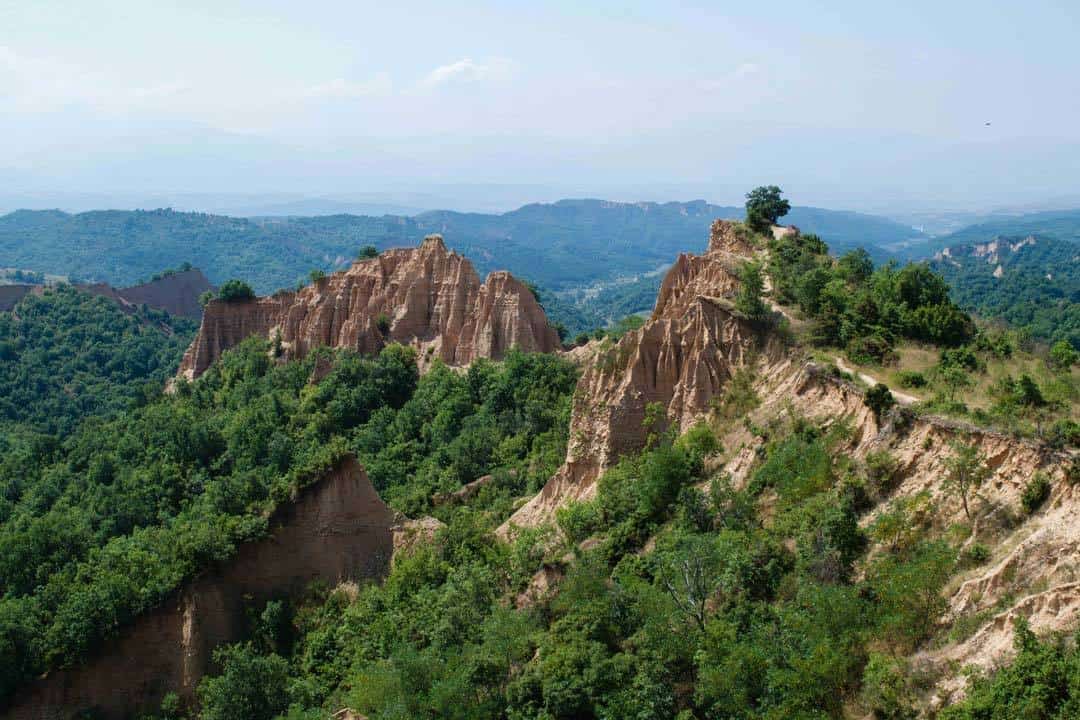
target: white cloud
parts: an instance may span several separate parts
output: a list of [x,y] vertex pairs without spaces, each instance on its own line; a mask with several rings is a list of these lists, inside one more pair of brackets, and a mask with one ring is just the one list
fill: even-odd
[[758,64],[751,62],[745,62],[738,66],[735,70],[733,74],[736,78],[741,78],[757,74],[761,69]]
[[393,83],[388,73],[378,73],[369,80],[358,82],[347,81],[343,78],[338,78],[312,86],[304,92],[305,97],[320,98],[354,98],[375,95],[387,94],[393,89]]
[[484,63],[478,63],[469,58],[465,58],[455,62],[435,68],[420,83],[422,87],[431,88],[451,83],[464,82],[472,82],[486,78],[506,76],[511,71],[513,63],[509,60],[504,58],[495,58]]
[[15,110],[33,112],[53,110],[69,105],[86,105],[105,110],[124,111],[148,106],[186,91],[189,86],[180,82],[162,82],[139,87],[119,84],[112,79],[75,64],[51,57],[26,55],[6,46],[0,46],[0,102]]

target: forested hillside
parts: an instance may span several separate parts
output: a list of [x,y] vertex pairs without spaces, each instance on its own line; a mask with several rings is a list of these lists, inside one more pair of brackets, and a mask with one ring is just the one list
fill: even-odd
[[950,285],[952,297],[963,307],[984,317],[1002,319],[1015,327],[1028,330],[1034,337],[1049,343],[1064,339],[1080,350],[1080,243],[1042,235],[996,236],[992,241],[974,245],[950,246],[946,254],[939,255],[933,262],[934,269],[942,275]]
[[308,382],[317,357],[278,366],[270,359],[267,342],[253,339],[229,354],[194,385],[181,384],[174,396],[155,395],[147,402],[110,420],[89,420],[57,443],[20,435],[8,437],[0,464],[0,701],[25,680],[51,667],[74,665],[136,615],[160,602],[172,589],[210,563],[230,557],[237,544],[265,533],[268,511],[348,450],[358,454],[380,494],[399,509],[418,514],[427,511],[434,491],[449,491],[490,472],[499,479],[482,496],[507,515],[513,497],[535,490],[560,462],[565,450],[570,394],[577,375],[571,365],[553,356],[513,354],[500,364],[478,361],[464,374],[438,367],[419,380],[413,351],[393,345],[375,359],[338,352],[332,370],[316,387]]
[[[99,211],[71,215],[57,211],[21,211],[0,217],[0,254],[7,265],[123,285],[132,284],[163,268],[189,262],[204,269],[215,285],[234,277],[247,279],[261,295],[295,284],[313,269],[330,270],[350,261],[365,244],[383,248],[416,245],[427,233],[442,232],[451,247],[467,255],[482,273],[502,268],[552,291],[654,270],[682,251],[699,251],[710,222],[716,217],[739,217],[743,209],[712,206],[703,202],[622,204],[595,200],[569,200],[551,204],[528,205],[500,216],[436,211],[414,217],[392,216],[375,217],[344,215],[300,218],[245,219],[168,211]],[[811,231],[827,233],[841,251],[860,244],[870,248],[917,234],[904,226],[882,218],[854,213],[795,207],[785,220]]]
[[174,374],[183,353],[197,329],[197,322],[169,316],[163,312],[136,307],[127,313],[116,302],[62,285],[47,290],[43,295],[28,295],[10,312],[0,312],[0,427],[10,431],[17,427],[43,433],[63,435],[73,430],[84,417],[97,415],[108,416],[157,396],[167,379]]
[[[792,411],[761,424],[749,418],[760,402],[749,368],[739,370],[705,420],[680,437],[657,424],[644,450],[629,452],[600,478],[594,498],[567,504],[555,515],[557,528],[524,529],[509,543],[494,542],[490,534],[553,475],[566,456],[577,368],[559,356],[512,353],[500,364],[479,360],[463,373],[439,365],[420,378],[413,350],[392,344],[376,357],[322,350],[299,361],[275,362],[266,339],[252,338],[225,355],[197,380],[163,396],[158,383],[115,409],[74,408],[69,432],[56,439],[16,432],[6,437],[0,458],[0,699],[49,668],[79,666],[95,649],[199,572],[233,556],[240,544],[266,535],[268,514],[347,452],[357,455],[383,499],[409,517],[435,516],[446,527],[396,560],[384,583],[310,588],[305,595],[249,608],[249,640],[218,649],[214,674],[201,681],[196,717],[208,720],[321,719],[346,707],[372,718],[708,718],[841,717],[855,709],[878,717],[905,718],[919,702],[920,680],[903,658],[957,630],[940,621],[953,574],[986,562],[989,551],[969,549],[968,534],[935,526],[920,495],[868,516],[894,492],[898,461],[885,451],[859,460],[845,452],[856,430],[849,420],[816,423]],[[948,297],[946,285],[925,265],[875,267],[864,252],[831,258],[819,237],[794,235],[754,240],[771,254],[766,266],[742,265],[733,312],[772,328],[761,293],[763,271],[773,282],[772,296],[792,314],[794,338],[883,363],[904,341],[940,344],[943,374],[981,357],[983,337]],[[991,696],[1019,703],[1026,680],[1073,672],[1074,654],[1052,643],[1041,645],[1020,634],[1025,650],[1011,675],[985,681],[953,717],[977,717]],[[722,437],[734,431],[760,447],[743,482],[721,471]],[[960,446],[943,449],[945,460],[970,473],[984,472],[979,457],[964,459]],[[121,333],[94,356],[115,364],[131,354]],[[63,287],[36,300],[72,310],[83,296]],[[446,502],[448,495],[486,474],[493,478],[463,502]],[[1044,701],[1050,712],[1066,712],[1075,694],[1067,687]],[[186,712],[168,697],[157,718],[177,720]],[[875,413],[887,411],[888,390],[865,399]],[[86,328],[61,335],[68,346],[98,333]],[[45,325],[68,328],[72,319],[57,309]],[[1015,382],[1021,410],[1031,393]],[[656,423],[665,409],[655,406],[644,422]],[[31,383],[28,392],[56,393],[47,385]]]

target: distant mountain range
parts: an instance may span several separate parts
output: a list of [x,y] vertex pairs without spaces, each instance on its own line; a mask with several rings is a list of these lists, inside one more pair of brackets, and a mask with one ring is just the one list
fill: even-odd
[[1035,235],[1071,242],[1080,242],[1080,209],[1043,211],[1023,214],[997,215],[986,216],[976,222],[949,233],[926,239],[911,241],[889,248],[900,257],[916,259],[928,258],[946,248],[987,242],[997,238],[1015,238]]
[[[441,232],[449,246],[472,258],[482,273],[501,267],[555,292],[653,271],[680,251],[702,251],[712,219],[741,217],[743,208],[710,205],[703,201],[660,203],[620,203],[588,199],[527,205],[509,213],[491,214],[433,211],[415,215],[336,215],[308,217],[241,218],[166,210],[140,211],[92,211],[72,215],[58,211],[17,211],[0,218],[0,264],[128,285],[161,269],[188,262],[205,269],[211,281],[218,284],[232,276],[247,279],[261,294],[294,284],[312,269],[332,270],[349,262],[363,244],[383,248],[415,245],[425,234]],[[863,245],[880,257],[879,247],[920,237],[919,233],[888,219],[851,212],[797,207],[783,220],[824,237],[837,252]]]
[[[277,215],[264,205],[265,216],[248,218],[171,210],[66,212],[21,210],[0,217],[0,266],[21,268],[121,286],[134,284],[165,268],[188,262],[204,269],[214,285],[234,277],[249,281],[260,295],[305,281],[311,270],[331,271],[346,266],[365,244],[381,249],[416,245],[427,233],[442,233],[449,247],[468,256],[482,274],[502,268],[539,286],[547,312],[574,332],[651,308],[661,270],[678,252],[703,250],[710,223],[716,218],[740,218],[744,209],[703,202],[625,203],[586,199],[530,204],[502,214],[468,213],[440,210],[413,214],[296,216],[289,212],[319,209],[283,199]],[[1071,242],[1080,241],[1080,210],[1043,212],[995,218],[934,238],[891,219],[853,212],[795,206],[782,221],[820,235],[837,255],[861,245],[877,260],[929,258],[944,248],[1035,234],[1041,238]],[[942,268],[959,289],[958,301],[980,312],[1004,316],[1001,309],[981,295],[1006,283],[987,283],[983,266]]]

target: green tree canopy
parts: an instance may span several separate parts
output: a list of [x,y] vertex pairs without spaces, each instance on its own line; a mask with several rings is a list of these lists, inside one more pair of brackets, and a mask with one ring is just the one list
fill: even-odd
[[791,207],[789,202],[783,198],[781,189],[775,185],[758,187],[746,194],[746,221],[751,228],[759,232],[768,232],[771,226],[777,224],[778,220],[789,212]]

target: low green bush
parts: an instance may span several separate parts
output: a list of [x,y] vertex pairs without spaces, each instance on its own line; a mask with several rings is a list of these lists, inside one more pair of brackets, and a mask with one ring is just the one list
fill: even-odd
[[1048,498],[1051,490],[1051,485],[1049,480],[1045,474],[1041,473],[1037,473],[1024,489],[1021,496],[1021,504],[1025,513],[1029,515],[1037,511]]

